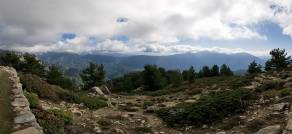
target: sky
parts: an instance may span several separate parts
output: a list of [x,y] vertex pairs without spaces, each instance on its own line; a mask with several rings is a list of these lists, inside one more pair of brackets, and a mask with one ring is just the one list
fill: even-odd
[[266,56],[271,49],[276,48],[286,49],[289,54],[292,54],[292,0],[0,0],[0,49],[14,50],[25,52],[63,52],[86,53],[115,53],[164,55],[178,53],[205,51],[210,51],[228,53],[232,53],[247,52],[257,56]]

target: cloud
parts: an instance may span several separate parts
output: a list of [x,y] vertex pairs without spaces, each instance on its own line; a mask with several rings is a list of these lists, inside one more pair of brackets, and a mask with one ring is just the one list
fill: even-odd
[[[177,47],[180,43],[180,37],[190,38],[195,40],[205,38],[212,40],[226,40],[249,39],[265,40],[267,37],[259,33],[254,26],[264,21],[273,21],[278,24],[283,29],[283,33],[292,37],[292,25],[291,0],[185,0],[183,1],[171,0],[109,0],[39,0],[35,1],[31,0],[0,0],[0,44],[1,48],[5,48],[32,51],[70,51],[74,52],[97,51],[120,51],[124,52],[128,51],[157,52],[182,51],[192,50],[195,46],[189,45],[185,47]],[[63,41],[62,39],[62,33],[75,33],[77,37]],[[109,40],[113,37],[121,35],[128,38],[128,43],[114,40]],[[95,43],[89,43],[88,38],[93,36],[99,40]]]

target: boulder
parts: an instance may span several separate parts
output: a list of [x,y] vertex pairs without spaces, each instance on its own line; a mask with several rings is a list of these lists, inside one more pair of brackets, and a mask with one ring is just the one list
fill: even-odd
[[280,134],[281,128],[281,126],[279,125],[272,125],[274,126],[269,126],[261,129],[257,132],[255,133],[258,134]]
[[291,134],[292,132],[292,119],[289,119],[283,133],[286,134]]
[[94,87],[90,89],[92,90],[91,91],[96,94],[101,96],[105,95],[104,94],[100,88],[98,87]]
[[106,85],[102,85],[101,87],[100,85],[100,89],[104,94],[108,95],[111,94],[111,93],[107,86]]
[[29,111],[27,112],[25,112],[25,113],[14,118],[14,123],[16,124],[20,124],[32,122],[36,120],[34,115]]
[[26,129],[14,132],[11,134],[41,134],[41,132],[39,132],[36,128],[32,127],[28,127],[30,128],[26,128]]
[[292,82],[286,82],[283,87],[287,88],[291,88],[292,86]]
[[280,111],[278,112],[284,111],[285,108],[288,107],[289,104],[287,103],[277,103],[279,104],[274,104],[273,107],[274,112],[275,111]]

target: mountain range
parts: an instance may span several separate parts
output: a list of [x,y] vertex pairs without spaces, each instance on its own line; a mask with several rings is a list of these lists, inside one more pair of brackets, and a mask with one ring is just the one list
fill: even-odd
[[231,54],[219,53],[215,52],[203,51],[204,52],[178,54],[163,56],[137,55],[108,54],[80,54],[60,52],[60,53],[53,52],[43,53],[37,55],[40,59],[46,63],[56,65],[60,67],[69,75],[76,75],[79,71],[83,69],[87,66],[89,62],[93,62],[99,64],[103,64],[107,72],[107,77],[112,78],[117,77],[129,72],[134,71],[142,70],[145,64],[154,64],[160,67],[163,67],[167,69],[177,69],[181,70],[189,68],[190,66],[194,66],[196,70],[201,69],[203,65],[211,66],[215,64],[219,65],[226,64],[235,72],[242,72],[247,69],[248,65],[254,60],[260,64],[264,64],[265,60],[252,55],[247,53],[239,53]]

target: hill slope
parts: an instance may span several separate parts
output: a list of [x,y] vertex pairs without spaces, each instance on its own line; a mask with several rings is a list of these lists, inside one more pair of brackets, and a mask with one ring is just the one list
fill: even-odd
[[263,65],[264,60],[249,54],[245,53],[229,54],[210,52],[199,52],[197,53],[188,53],[180,54],[165,56],[153,56],[143,55],[123,56],[107,55],[89,54],[85,55],[81,55],[70,53],[48,53],[38,54],[39,58],[46,62],[50,64],[55,64],[61,66],[65,70],[75,70],[80,70],[87,66],[90,61],[100,64],[104,64],[109,78],[113,78],[126,73],[137,70],[141,70],[145,64],[154,64],[163,67],[167,69],[179,69],[181,70],[189,68],[190,66],[194,66],[198,71],[202,66],[206,65],[210,66],[215,64],[219,65],[226,64],[230,66],[232,70],[246,70],[249,63],[255,60],[259,63]]

